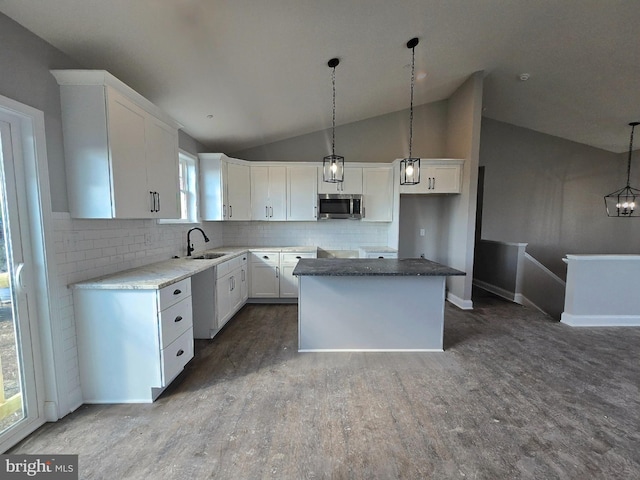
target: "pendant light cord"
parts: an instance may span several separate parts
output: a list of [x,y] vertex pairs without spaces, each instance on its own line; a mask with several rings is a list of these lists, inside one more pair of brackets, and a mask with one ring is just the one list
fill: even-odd
[[630,137],[629,152],[628,156],[627,177],[627,187],[631,186],[630,185],[630,171],[632,155],[633,143],[634,130],[636,125],[636,123],[632,123],[631,126],[632,128]]
[[412,58],[411,77],[410,100],[410,123],[409,154],[409,158],[412,159],[412,145],[413,123],[413,106],[414,90],[415,68],[415,45],[412,49]]
[[335,154],[335,130],[336,108],[336,98],[335,75],[335,65],[332,69],[332,81],[333,101],[332,124],[332,156],[336,155]]

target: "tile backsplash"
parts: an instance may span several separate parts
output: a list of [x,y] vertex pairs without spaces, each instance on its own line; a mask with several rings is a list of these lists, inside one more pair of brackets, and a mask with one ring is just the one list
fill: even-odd
[[328,221],[305,222],[225,222],[223,233],[223,244],[230,246],[317,246],[327,249],[337,249],[356,250],[362,246],[388,246],[389,223],[371,223],[348,220],[326,220]]

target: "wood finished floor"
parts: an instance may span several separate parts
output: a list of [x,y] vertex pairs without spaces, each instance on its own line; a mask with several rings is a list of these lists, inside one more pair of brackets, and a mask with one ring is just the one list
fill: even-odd
[[80,478],[131,479],[323,479],[608,479],[640,479],[640,363],[639,358],[640,328],[578,329],[559,324],[534,311],[487,295],[475,299],[476,309],[467,313],[446,305],[445,353],[297,353],[296,305],[247,305],[214,341],[196,341],[196,356],[175,386],[152,405],[83,406],[57,423],[45,425],[9,453],[79,453]]

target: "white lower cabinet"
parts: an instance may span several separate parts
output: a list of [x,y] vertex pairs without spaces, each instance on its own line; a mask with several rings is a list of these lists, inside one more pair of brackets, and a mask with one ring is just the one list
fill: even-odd
[[163,288],[152,290],[78,288],[74,290],[74,300],[80,371],[80,381],[84,403],[139,403],[152,402],[183,369],[193,355],[193,335],[191,286],[189,278]]
[[279,280],[280,272],[279,259],[280,251],[258,251],[256,252],[251,252],[250,259],[251,279],[250,298],[279,298]]
[[280,255],[280,276],[279,280],[280,298],[298,298],[298,281],[297,277],[293,275],[293,271],[297,265],[298,261],[303,258],[316,258],[316,253],[303,252],[297,253],[282,252]]
[[217,272],[216,291],[216,307],[217,329],[222,328],[235,313],[243,306],[246,301],[246,297],[243,291],[243,283],[246,282],[246,276],[247,256],[245,254],[220,264],[216,268]]
[[297,277],[293,276],[293,271],[301,258],[316,258],[316,251],[302,252],[283,252],[282,251],[256,251],[251,253],[251,298],[267,298],[271,299],[286,298],[298,298],[298,284]]
[[192,276],[194,338],[201,339],[212,339],[219,331],[235,314],[246,303],[248,296],[248,255],[244,253]]

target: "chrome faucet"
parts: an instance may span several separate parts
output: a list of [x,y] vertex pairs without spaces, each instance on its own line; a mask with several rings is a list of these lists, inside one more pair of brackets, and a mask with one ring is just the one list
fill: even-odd
[[199,230],[202,234],[204,238],[205,242],[209,242],[209,239],[202,229],[198,227],[193,227],[188,231],[187,236],[187,256],[191,256],[191,252],[193,252],[194,248],[192,244],[191,245],[190,236],[191,232],[195,230]]

